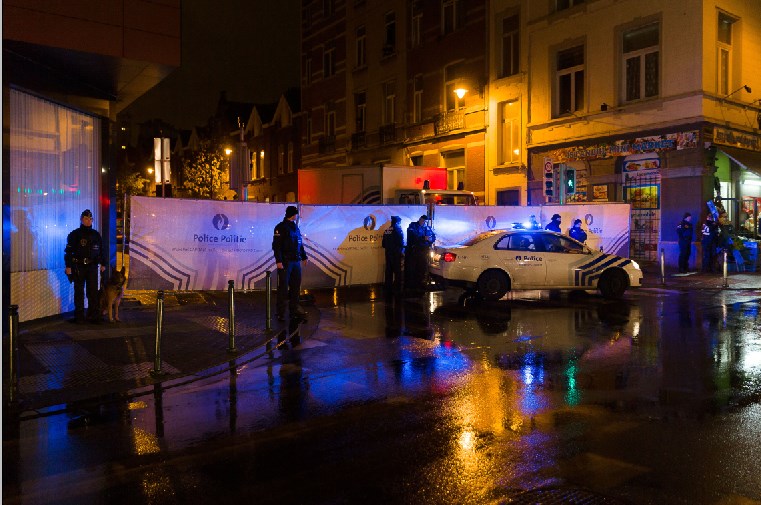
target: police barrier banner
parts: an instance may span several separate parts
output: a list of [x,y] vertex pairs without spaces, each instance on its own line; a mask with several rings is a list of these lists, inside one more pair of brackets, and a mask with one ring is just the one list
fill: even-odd
[[[131,197],[129,289],[202,290],[226,290],[230,279],[238,289],[264,289],[267,270],[273,273],[272,288],[276,287],[276,269],[271,248],[273,229],[283,219],[288,203],[270,203]],[[303,272],[302,288],[312,288],[381,283],[384,275],[384,252],[381,246],[382,233],[390,226],[391,216],[398,215],[406,238],[407,227],[427,212],[424,206],[358,205],[300,205],[299,221],[309,262]],[[432,209],[432,227],[437,236],[436,245],[450,245],[464,241],[483,231],[516,228],[543,228],[555,212],[561,215],[564,234],[576,218],[580,218],[588,235],[587,246],[628,257],[630,204],[588,204],[583,205],[520,207],[494,206],[437,206]]]
[[[202,290],[226,290],[230,279],[234,281],[236,288],[263,289],[266,270],[276,270],[271,247],[274,226],[283,219],[287,204],[253,204],[245,202],[143,197],[131,197],[129,289]],[[273,272],[273,286],[277,283]]]
[[433,228],[437,237],[436,244],[446,246],[460,243],[482,232],[497,229],[542,229],[550,222],[552,215],[558,213],[561,217],[561,231],[566,234],[576,218],[582,219],[582,228],[588,235],[586,243],[590,248],[598,250],[602,247],[603,252],[629,257],[629,225],[631,210],[630,204],[620,203],[599,204],[549,205],[528,207],[508,206],[492,206],[456,207],[439,206],[433,209]]
[[382,282],[384,277],[385,255],[381,245],[383,233],[391,224],[391,216],[395,215],[401,217],[401,225],[406,237],[406,230],[411,221],[417,221],[426,210],[424,206],[358,205],[301,205],[299,223],[309,261],[303,271],[302,286],[307,288],[370,284]]
[[604,204],[583,204],[542,206],[542,223],[546,225],[550,220],[552,215],[556,213],[561,216],[561,230],[566,236],[575,219],[582,219],[582,228],[588,235],[586,243],[590,248],[624,257],[629,257],[631,204],[625,203],[606,203]]
[[480,233],[491,230],[498,229],[524,228],[528,229],[532,227],[532,220],[536,223],[535,228],[539,228],[541,207],[495,206],[436,206],[432,211],[433,222],[432,226],[436,236],[436,245],[447,246],[460,243],[471,238]]

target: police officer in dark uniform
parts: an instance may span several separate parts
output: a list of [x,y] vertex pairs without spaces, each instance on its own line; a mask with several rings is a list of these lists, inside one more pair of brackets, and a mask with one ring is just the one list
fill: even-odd
[[400,293],[402,289],[402,260],[405,246],[403,231],[400,224],[402,219],[398,216],[391,216],[391,225],[384,232],[382,240],[382,246],[385,250],[385,290],[388,295],[393,292]]
[[294,206],[288,206],[283,220],[275,226],[272,247],[276,263],[278,276],[278,285],[276,307],[278,321],[284,322],[286,303],[288,303],[291,319],[302,318],[307,314],[298,306],[302,275],[302,263],[306,265],[307,257],[303,244],[301,234],[296,222],[298,215],[298,208]]
[[80,227],[68,234],[64,257],[66,275],[74,284],[74,294],[75,316],[74,322],[79,323],[85,322],[85,310],[84,306],[85,288],[88,303],[87,310],[87,319],[93,322],[99,322],[101,318],[98,297],[98,265],[100,265],[100,272],[104,272],[107,262],[102,238],[99,232],[92,227],[93,219],[92,212],[88,208],[82,212],[80,219]]
[[561,228],[560,226],[562,217],[558,214],[554,214],[551,219],[551,222],[545,226],[545,230],[554,231],[561,234]]
[[691,222],[692,218],[690,212],[685,212],[683,219],[677,227],[678,242],[679,248],[679,258],[678,263],[679,273],[688,273],[689,258],[691,250],[691,243],[693,239],[693,225]]
[[712,273],[716,254],[716,248],[718,244],[718,237],[719,233],[718,226],[714,219],[715,218],[710,212],[707,216],[702,228],[702,237],[701,241],[702,251],[702,271],[708,273]]
[[427,215],[421,215],[418,221],[410,223],[407,230],[407,245],[405,259],[405,288],[412,293],[421,293],[425,291],[428,271],[428,256],[431,248],[434,243],[436,238],[435,234],[430,227],[426,223],[429,219]]

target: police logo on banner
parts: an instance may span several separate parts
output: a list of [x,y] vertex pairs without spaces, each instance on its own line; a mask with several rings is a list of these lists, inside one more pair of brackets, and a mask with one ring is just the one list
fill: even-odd
[[369,215],[365,217],[364,222],[364,229],[370,231],[374,230],[376,226],[376,219],[374,215]]
[[222,231],[228,229],[230,226],[228,217],[224,214],[220,213],[213,217],[212,223],[215,229]]

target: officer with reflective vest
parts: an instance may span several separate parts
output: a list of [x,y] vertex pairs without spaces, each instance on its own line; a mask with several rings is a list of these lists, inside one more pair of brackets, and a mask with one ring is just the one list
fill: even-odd
[[91,210],[87,209],[81,213],[79,227],[68,234],[64,257],[66,275],[74,285],[75,323],[85,323],[85,312],[84,299],[86,290],[87,302],[87,319],[94,323],[101,320],[98,296],[98,271],[104,272],[107,264],[107,260],[100,233],[92,227],[93,217]]

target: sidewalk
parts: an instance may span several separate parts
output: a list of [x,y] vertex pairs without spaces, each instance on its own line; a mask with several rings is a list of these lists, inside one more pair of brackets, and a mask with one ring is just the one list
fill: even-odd
[[[165,294],[162,333],[162,377],[152,375],[155,363],[156,311],[156,291],[127,291],[120,310],[121,322],[77,325],[60,316],[20,323],[18,339],[18,376],[17,409],[25,416],[53,407],[60,409],[69,404],[149,387],[160,382],[167,386],[210,374],[220,367],[226,369],[233,358],[244,361],[265,353],[264,343],[271,338],[284,338],[288,325],[272,319],[270,332],[266,331],[266,301],[264,292],[235,293],[235,353],[229,353],[227,292],[170,292]],[[726,289],[722,275],[697,273],[682,275],[668,269],[662,284],[659,264],[644,264],[644,289],[692,291],[706,289],[761,290],[761,273],[729,273]],[[314,307],[305,306],[309,318],[299,328],[303,339],[315,332],[320,312]]]
[[643,273],[643,281],[642,286],[646,288],[659,288],[691,291],[705,289],[754,290],[761,290],[761,272],[729,272],[727,278],[727,286],[724,287],[723,272],[713,273],[703,273],[699,271],[692,271],[688,274],[678,274],[676,269],[667,268],[662,280],[660,265],[656,263],[640,263]]
[[[287,325],[272,318],[271,331],[266,331],[266,301],[264,292],[235,293],[235,353],[229,352],[227,292],[174,292],[165,294],[163,316],[161,348],[161,376],[152,375],[155,363],[156,317],[156,291],[128,291],[120,308],[120,323],[74,324],[69,321],[71,315],[19,323],[17,409],[23,413],[106,396],[162,383],[183,382],[214,367],[225,366],[235,358],[249,359],[265,352],[265,341],[274,337],[273,348],[286,333]],[[308,322],[301,325],[301,335],[307,331]],[[316,315],[313,308],[305,307],[310,316]]]

